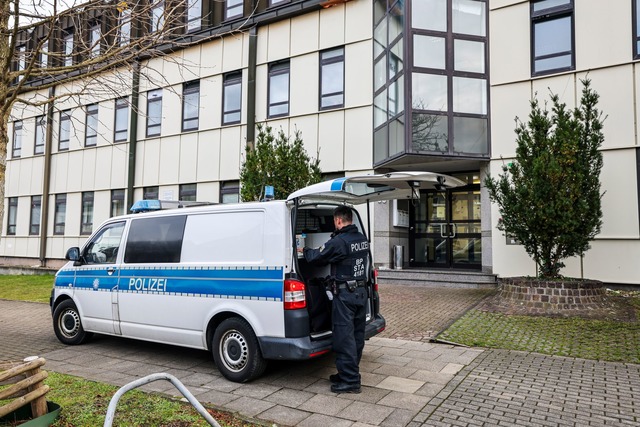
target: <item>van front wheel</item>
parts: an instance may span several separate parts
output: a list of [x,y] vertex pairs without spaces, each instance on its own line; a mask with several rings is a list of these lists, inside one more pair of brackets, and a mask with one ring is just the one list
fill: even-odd
[[76,345],[81,344],[90,338],[93,334],[85,331],[81,323],[79,312],[75,304],[70,300],[65,300],[58,305],[54,311],[53,318],[53,323],[54,331],[58,339],[63,343],[69,345]]
[[266,362],[263,358],[259,346],[258,341],[250,325],[243,319],[233,317],[223,321],[216,329],[213,337],[211,346],[214,359],[217,366],[222,375],[229,380],[240,383],[249,381],[261,375],[264,371],[266,367]]

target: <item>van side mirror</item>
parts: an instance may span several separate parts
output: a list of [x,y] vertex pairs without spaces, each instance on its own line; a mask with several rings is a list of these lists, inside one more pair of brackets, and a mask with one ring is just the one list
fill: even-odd
[[73,248],[69,248],[65,256],[66,260],[75,261],[79,261],[80,259],[80,249],[77,247],[71,247]]

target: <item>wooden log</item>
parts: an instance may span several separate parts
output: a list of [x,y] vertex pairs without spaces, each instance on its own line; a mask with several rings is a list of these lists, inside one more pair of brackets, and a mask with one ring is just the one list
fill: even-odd
[[42,381],[48,377],[48,371],[41,371],[35,375],[22,380],[11,386],[5,389],[0,390],[0,400],[10,399],[16,397],[16,393],[23,391],[27,394],[26,389],[31,386]]
[[[0,407],[0,418],[16,410],[24,405],[44,396],[50,389],[48,385],[45,385],[32,392],[31,392],[24,396],[14,400],[6,405]],[[33,415],[34,419],[36,416],[34,413]]]
[[[36,418],[47,414],[48,410],[46,398],[42,395],[31,402],[31,406],[33,417]],[[38,381],[36,381],[29,385],[28,388],[29,392],[35,392],[46,385],[42,382],[43,378]],[[36,365],[26,373],[31,377],[36,377],[42,372],[40,368],[41,365]],[[24,359],[24,362],[28,363],[35,362],[39,359],[44,360],[43,358],[38,358],[37,356],[33,356]]]
[[15,376],[29,371],[44,365],[47,361],[43,358],[38,358],[9,369],[0,373],[0,382],[4,381],[7,379]]

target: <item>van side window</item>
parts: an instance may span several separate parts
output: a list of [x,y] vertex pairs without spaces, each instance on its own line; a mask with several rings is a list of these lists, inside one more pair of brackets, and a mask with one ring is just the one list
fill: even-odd
[[115,263],[120,245],[121,239],[123,233],[125,222],[119,222],[111,224],[99,231],[85,248],[83,255],[86,264],[110,264]]
[[125,263],[176,263],[180,262],[183,236],[185,225],[186,215],[180,215],[178,216],[169,216],[134,219],[131,224],[128,236],[125,254]]

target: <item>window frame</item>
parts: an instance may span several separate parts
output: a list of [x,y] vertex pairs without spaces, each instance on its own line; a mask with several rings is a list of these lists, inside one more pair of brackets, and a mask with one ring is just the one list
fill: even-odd
[[[280,61],[269,64],[268,76],[267,101],[267,117],[270,118],[287,117],[290,113],[290,98],[291,94],[290,75],[290,60]],[[282,102],[276,102],[272,103],[271,100],[272,79],[286,74],[287,78],[287,100]],[[286,104],[286,112],[280,113],[272,113],[272,108],[278,107]]]
[[[162,89],[155,89],[147,92],[147,104],[146,127],[146,137],[156,137],[161,136],[162,108],[162,100],[163,96]],[[158,123],[150,125],[152,117],[149,113],[151,105],[157,103],[159,104],[160,112],[158,119]],[[154,132],[149,131],[154,128]],[[155,132],[156,127],[158,132]]]
[[[115,100],[114,115],[114,142],[124,142],[128,141],[129,119],[129,100],[128,96],[124,96],[126,97],[119,98]],[[124,129],[118,127],[118,119],[121,114],[124,114],[124,118],[122,119],[124,124]]]
[[13,122],[12,146],[11,153],[11,158],[21,158],[22,142],[23,138],[24,124],[22,120],[18,120]]
[[[27,56],[27,48],[24,44],[16,47],[17,58],[16,59],[16,71],[20,72],[26,70]],[[24,77],[24,75],[17,75],[17,82],[21,81]]]
[[[229,125],[241,123],[242,117],[242,71],[235,71],[225,74],[223,81],[223,89],[222,112],[222,125]],[[228,95],[228,89],[234,86],[239,86],[239,109],[234,109],[226,110]],[[228,119],[228,116],[238,114],[238,120]]]
[[[71,123],[71,115],[70,110],[64,110],[60,112],[59,121],[58,146],[58,151],[68,151],[70,145]],[[63,139],[63,123],[65,123],[68,122],[69,129],[66,133],[66,139]]]
[[268,7],[270,7],[285,3],[288,3],[292,0],[268,0]]
[[9,197],[7,205],[7,228],[6,232],[7,236],[14,236],[16,235],[18,211],[18,197]]
[[[40,115],[35,118],[34,146],[34,155],[44,154],[46,141],[47,123],[47,115]],[[41,142],[38,140],[41,134]]]
[[196,31],[202,28],[202,0],[187,0],[186,5],[186,32]]
[[178,201],[197,201],[197,183],[191,183],[189,184],[179,184],[179,196]]
[[41,218],[42,210],[41,212],[42,202],[42,195],[31,196],[30,222],[29,235],[39,235],[40,233]]
[[[151,0],[150,13],[150,33],[154,33],[158,32],[163,29],[165,22],[165,0]],[[161,11],[158,15],[157,11]]]
[[[182,132],[198,131],[199,127],[200,99],[200,80],[188,82],[183,83],[182,104]],[[186,115],[192,102],[196,104],[196,113],[195,117],[186,117]]]
[[640,29],[638,23],[639,16],[638,15],[640,12],[640,0],[633,0],[632,3],[632,39],[633,59],[640,59]]
[[74,31],[65,31],[62,38],[63,56],[62,62],[64,67],[72,66],[74,62],[73,60],[74,42]]
[[[56,194],[55,196],[54,223],[54,235],[65,235],[66,219],[67,196],[65,192],[64,194]],[[62,220],[59,222],[59,216],[62,216]]]
[[[234,4],[231,6],[229,6],[230,0],[225,0],[224,8],[225,20],[228,20],[244,16],[244,0],[233,0],[235,1],[239,1],[239,4]],[[238,11],[234,13],[229,12],[234,11],[237,9]]]
[[80,235],[89,235],[92,233],[93,229],[94,203],[94,194],[93,190],[88,192],[82,192],[81,199],[81,214]]
[[[320,68],[319,79],[319,110],[326,110],[339,108],[343,108],[345,104],[345,50],[343,46],[325,50],[319,52],[319,64]],[[327,66],[330,66],[339,63],[343,66],[341,67],[342,75],[342,90],[338,92],[324,93],[323,84],[323,77]],[[326,99],[338,95],[342,96],[342,102],[338,104],[323,105],[323,101]],[[342,52],[338,55],[327,58],[323,58],[324,55],[338,51]]]
[[101,23],[98,21],[91,24],[89,28],[89,57],[94,58],[98,57],[101,53],[101,48],[102,32]]
[[49,59],[49,39],[42,41],[42,44],[38,53],[39,57],[38,59],[38,63],[41,68],[45,68],[48,67]]
[[[118,216],[126,214],[125,197],[125,189],[111,189],[111,199],[110,217]],[[119,212],[118,209],[121,205],[123,211]]]
[[[122,47],[130,43],[131,39],[132,20],[131,17],[132,14],[131,9],[127,8],[119,12],[118,19],[118,25],[117,40],[118,46]],[[127,31],[123,31],[124,28]]]
[[[219,200],[221,204],[234,203],[240,203],[240,185],[239,181],[224,181],[220,183],[220,193]],[[224,202],[224,195],[233,195],[237,196],[234,201]]]
[[[90,104],[85,107],[85,112],[86,116],[85,121],[85,147],[93,147],[97,146],[98,131],[99,119],[98,121],[99,108],[99,104],[95,103],[96,104]],[[90,120],[91,122],[95,121],[95,128],[90,127]]]
[[[546,0],[534,0],[530,2],[530,34],[531,76],[533,77],[559,73],[569,71],[575,70],[575,56],[576,52],[575,45],[575,0],[568,0],[568,3],[536,11],[534,11],[535,4]],[[571,34],[570,47],[571,51],[564,51],[540,56],[536,56],[536,25],[542,23],[555,21],[569,17],[570,19],[570,30]],[[536,71],[536,62],[541,60],[559,57],[568,54],[571,56],[571,64],[567,66]]]
[[[159,200],[159,186],[149,186],[147,187],[143,187],[143,200]],[[155,194],[155,197],[148,197],[150,196],[154,196]]]

